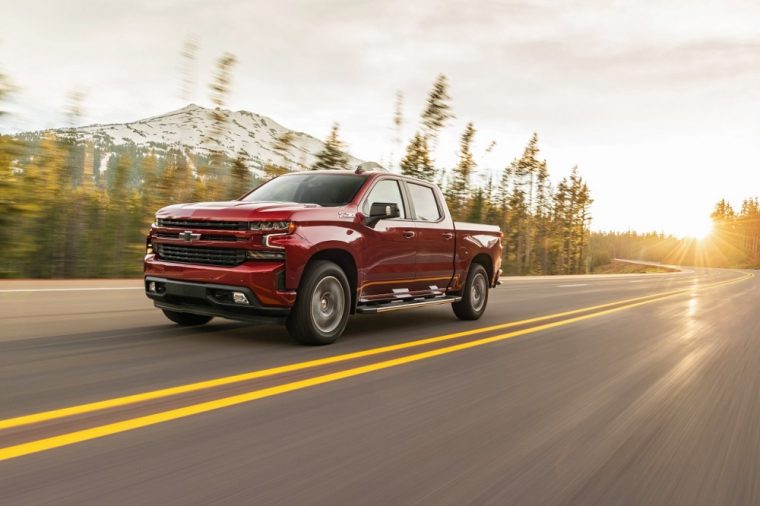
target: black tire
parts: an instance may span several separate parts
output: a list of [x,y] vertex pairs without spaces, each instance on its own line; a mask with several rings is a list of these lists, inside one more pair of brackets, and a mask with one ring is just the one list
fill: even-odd
[[479,264],[471,264],[462,294],[462,300],[452,304],[452,308],[456,316],[462,320],[476,320],[480,318],[485,311],[487,305],[489,284],[487,272],[483,266]]
[[339,266],[332,262],[324,260],[317,260],[308,265],[299,286],[296,302],[287,321],[287,328],[290,335],[298,342],[308,345],[324,345],[333,343],[343,332],[347,323],[350,311],[351,298],[349,282],[344,272]]
[[205,324],[212,320],[212,316],[194,314],[174,311],[163,309],[162,311],[168,319],[180,325],[187,326],[196,326]]

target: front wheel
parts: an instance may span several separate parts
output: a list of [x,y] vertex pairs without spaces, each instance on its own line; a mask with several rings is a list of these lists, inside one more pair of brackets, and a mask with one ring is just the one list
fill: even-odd
[[300,343],[311,345],[323,345],[332,343],[343,333],[349,317],[351,296],[348,280],[342,269],[333,262],[322,260],[313,262],[309,265],[303,277],[295,305],[287,321],[287,328],[290,335]]
[[488,289],[489,285],[487,273],[484,267],[479,264],[472,264],[468,274],[462,294],[462,300],[452,304],[452,308],[455,314],[459,319],[466,320],[476,320],[480,318],[484,312],[488,301]]
[[187,326],[193,326],[202,325],[207,323],[214,317],[210,316],[179,312],[163,309],[162,311],[168,319],[180,325]]

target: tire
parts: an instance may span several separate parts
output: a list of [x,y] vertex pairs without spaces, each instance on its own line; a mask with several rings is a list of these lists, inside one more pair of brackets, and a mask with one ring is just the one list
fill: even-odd
[[476,320],[480,318],[485,311],[488,300],[488,291],[489,285],[487,272],[483,266],[479,264],[471,264],[462,294],[462,300],[452,304],[452,308],[456,316],[462,320]]
[[163,309],[162,311],[168,319],[180,325],[187,326],[196,326],[205,324],[212,320],[212,316],[194,314],[174,311]]
[[319,260],[309,264],[299,287],[296,302],[287,321],[287,328],[290,335],[298,342],[308,345],[324,345],[333,343],[343,332],[347,323],[350,311],[351,296],[349,283],[346,275],[340,267],[331,261]]

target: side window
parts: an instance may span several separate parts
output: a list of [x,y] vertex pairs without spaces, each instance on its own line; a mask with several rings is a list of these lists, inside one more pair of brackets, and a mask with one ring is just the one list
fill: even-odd
[[432,188],[412,183],[407,183],[409,194],[413,204],[417,220],[424,221],[435,222],[442,218],[440,210],[438,206],[434,190]]
[[389,179],[379,181],[375,186],[374,186],[365,202],[363,209],[363,213],[368,214],[372,203],[382,202],[383,203],[394,203],[398,205],[399,212],[402,219],[406,218],[406,214],[398,181]]

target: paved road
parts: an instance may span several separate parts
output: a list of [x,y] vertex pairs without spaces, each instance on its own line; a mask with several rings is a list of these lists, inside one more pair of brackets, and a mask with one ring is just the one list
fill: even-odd
[[184,329],[171,325],[143,298],[139,281],[0,282],[0,459],[0,501],[3,505],[80,504],[508,504],[529,505],[552,504],[760,504],[760,276],[749,278],[744,271],[698,270],[663,275],[509,279],[492,293],[486,317],[477,322],[459,322],[447,307],[352,318],[344,338],[333,346],[314,348],[295,346],[281,328],[216,321],[202,328]]

